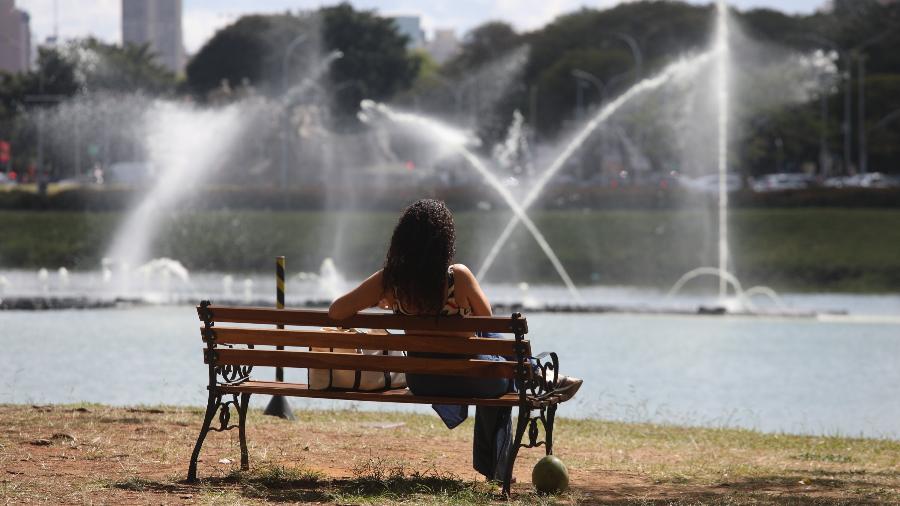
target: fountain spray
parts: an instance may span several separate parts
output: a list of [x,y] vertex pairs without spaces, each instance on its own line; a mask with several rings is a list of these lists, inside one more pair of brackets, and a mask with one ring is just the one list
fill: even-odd
[[405,123],[432,132],[436,139],[446,146],[450,147],[460,154],[497,192],[526,227],[552,264],[575,300],[581,303],[582,299],[574,283],[542,234],[508,190],[496,176],[485,167],[481,160],[466,148],[467,138],[463,133],[451,127],[429,118],[414,114],[395,111],[383,104],[379,104],[366,100],[361,105],[360,119],[366,122],[371,122],[378,114],[395,123]]
[[728,160],[728,105],[729,95],[728,84],[730,50],[729,45],[728,20],[728,7],[725,0],[717,0],[716,6],[717,14],[715,43],[716,91],[718,114],[718,157],[717,161],[718,171],[718,257],[719,279],[719,296],[720,302],[726,298],[728,285],[725,276],[728,272],[728,262],[729,258],[727,224],[728,197],[726,180]]
[[[521,205],[523,211],[529,208],[539,196],[548,182],[564,166],[566,161],[582,146],[593,132],[619,109],[636,97],[644,93],[658,88],[676,78],[692,75],[706,64],[712,55],[710,51],[691,58],[679,61],[670,65],[657,75],[642,81],[631,88],[601,109],[594,117],[581,128],[547,169],[541,173],[531,188]],[[477,274],[478,279],[484,277],[520,220],[520,213],[515,213],[493,245]]]

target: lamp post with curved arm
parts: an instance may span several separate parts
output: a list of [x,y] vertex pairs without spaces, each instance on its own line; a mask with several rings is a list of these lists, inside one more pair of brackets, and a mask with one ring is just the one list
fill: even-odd
[[[295,49],[308,39],[308,34],[300,34],[291,41],[285,48],[282,59],[282,92],[285,96],[289,90],[288,68],[291,57]],[[282,152],[281,175],[281,186],[283,190],[287,188],[289,167],[288,158],[289,149],[288,140],[289,121],[285,116],[284,127],[281,138]]]
[[640,47],[636,39],[632,36],[623,32],[613,32],[609,34],[623,41],[628,45],[634,59],[635,64],[633,72],[635,77],[634,81],[637,82],[641,79],[643,62],[642,52],[641,52]]
[[460,115],[463,90],[463,87],[459,86],[455,83],[440,75],[435,73],[431,77],[438,81],[444,87],[448,89],[453,96],[454,102],[454,112],[457,119]]
[[[608,79],[605,84],[602,80],[592,73],[576,68],[571,71],[572,76],[578,81],[582,81],[590,83],[598,90],[601,101],[601,105],[608,101],[610,90],[621,81],[628,77],[633,72],[631,71],[616,75]],[[576,88],[577,95],[576,100],[577,109],[576,113],[579,119],[583,116],[583,98],[581,94],[581,85]]]
[[601,79],[589,72],[577,68],[570,71],[576,82],[576,120],[581,120],[584,115],[583,84],[586,82],[592,84],[597,90],[601,100],[601,104],[605,102],[607,98],[606,93],[606,86]]
[[842,129],[844,150],[844,171],[848,170],[850,165],[852,129],[851,123],[852,89],[850,80],[851,76],[853,59],[857,59],[858,69],[858,91],[859,109],[858,114],[859,170],[864,173],[868,171],[866,131],[864,124],[865,114],[865,102],[864,89],[865,69],[864,56],[861,52],[866,47],[879,41],[894,32],[897,28],[891,27],[869,38],[847,50],[840,48],[836,43],[817,34],[803,34],[789,38],[803,39],[826,46],[837,52],[845,62],[845,70],[841,74],[844,80],[844,116]]
[[868,173],[868,158],[867,131],[865,125],[865,60],[866,56],[862,52],[866,47],[878,42],[895,31],[898,27],[891,27],[869,38],[858,44],[850,50],[850,54],[857,60],[858,68],[858,118],[859,168],[861,173]]
[[[845,63],[845,70],[839,74],[844,82],[844,116],[841,129],[843,136],[843,165],[845,173],[849,170],[851,155],[851,129],[850,114],[851,105],[850,66],[849,53],[834,42],[817,34],[808,33],[788,36],[791,39],[804,40],[827,47],[832,51],[836,52]],[[820,152],[821,150],[820,170],[824,170],[824,160],[827,155],[827,149],[825,145],[825,131],[827,127],[823,119]],[[823,94],[822,101],[823,115],[827,116],[827,100]]]

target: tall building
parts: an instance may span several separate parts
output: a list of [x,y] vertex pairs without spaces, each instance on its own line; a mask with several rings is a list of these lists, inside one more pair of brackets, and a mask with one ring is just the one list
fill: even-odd
[[149,44],[150,48],[157,56],[159,62],[170,70],[177,73],[183,69],[185,62],[182,31],[182,0],[122,0],[122,43]]
[[392,16],[391,19],[393,20],[398,32],[408,38],[407,49],[419,49],[424,47],[425,39],[423,30],[421,30],[420,16]]
[[428,42],[426,49],[436,63],[443,64],[457,54],[460,48],[460,43],[456,36],[455,30],[451,28],[449,29],[436,29],[434,33],[434,38]]
[[25,12],[15,7],[15,0],[0,0],[0,70],[12,73],[26,72],[30,69],[31,49],[30,16]]

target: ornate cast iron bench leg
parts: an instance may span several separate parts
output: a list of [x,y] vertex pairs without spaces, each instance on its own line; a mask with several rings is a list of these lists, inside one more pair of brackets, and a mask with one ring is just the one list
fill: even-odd
[[249,458],[246,439],[246,421],[247,411],[251,394],[249,393],[242,393],[241,396],[240,405],[238,409],[239,415],[239,434],[241,454],[241,470],[249,470]]
[[514,466],[522,440],[530,419],[530,409],[519,407],[517,415],[517,422],[516,431],[510,451],[507,474],[504,480],[502,492],[503,496],[510,497],[510,492]]
[[193,451],[189,467],[187,481],[191,483],[196,482],[197,478],[197,463],[202,445],[206,436],[210,429],[211,424],[216,412],[218,411],[221,396],[210,392],[208,403],[202,427]]
[[555,413],[558,405],[554,404],[548,407],[547,411],[545,427],[545,443],[546,455],[553,455],[553,432]]

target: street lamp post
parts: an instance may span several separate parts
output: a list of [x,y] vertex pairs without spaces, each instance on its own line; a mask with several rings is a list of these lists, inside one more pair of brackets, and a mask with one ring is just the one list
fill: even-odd
[[867,131],[865,124],[865,60],[866,56],[861,52],[865,47],[878,42],[896,30],[896,27],[892,27],[865,40],[856,46],[851,50],[851,54],[857,59],[858,69],[858,97],[859,103],[858,116],[859,168],[861,173],[868,173]]
[[[44,138],[45,122],[44,109],[40,106],[37,111],[38,117],[38,152],[37,156],[38,176],[39,181],[45,184],[39,184],[38,189],[41,194],[46,193],[46,179],[49,175],[45,176],[44,159]],[[41,94],[37,95],[25,95],[25,103],[42,104],[57,104],[67,98],[63,95],[51,94]]]
[[[454,113],[456,121],[460,121],[462,114],[462,107],[465,93],[469,87],[478,82],[478,77],[475,75],[469,77],[460,82],[451,81],[444,77],[437,74],[431,76],[439,81],[442,86],[450,90],[454,100]],[[470,99],[470,105],[474,102]]]
[[900,109],[897,109],[890,112],[884,116],[876,122],[869,128],[868,128],[866,133],[867,135],[878,131],[900,118]]
[[[843,81],[844,95],[844,115],[841,129],[843,136],[843,169],[846,175],[849,170],[851,158],[850,140],[852,132],[851,119],[851,85],[850,81],[851,73],[850,64],[851,66],[850,53],[840,48],[836,43],[817,34],[807,33],[806,34],[792,35],[791,38],[809,41],[829,48],[839,55],[840,59],[844,61],[845,69],[840,74]],[[822,105],[823,115],[827,115],[827,106],[824,102],[826,99],[823,95],[823,104]],[[824,143],[824,132],[827,126],[823,125],[823,138],[822,142]],[[820,147],[820,151],[824,151],[824,147]]]
[[[290,121],[286,114],[283,118],[284,124],[281,138],[282,152],[281,177],[281,189],[286,191],[288,183],[289,163],[289,150],[288,139],[290,127]],[[285,48],[282,60],[282,93],[286,96],[289,86],[288,67],[292,54],[296,48],[308,39],[308,34],[300,34],[291,41]],[[285,113],[291,108],[285,107]]]
[[859,168],[860,172],[864,174],[868,172],[868,164],[867,141],[865,119],[865,55],[857,53],[858,73],[858,118]]
[[453,97],[454,101],[454,114],[456,119],[458,120],[461,112],[462,92],[463,92],[462,88],[439,74],[434,74],[432,77],[441,83],[441,85],[449,90]]
[[[600,104],[606,103],[606,95],[607,85],[600,79],[589,72],[575,68],[570,72],[575,79],[576,85],[576,121],[581,121],[584,115],[583,88],[585,83],[589,83],[597,89],[600,96]],[[585,176],[584,157],[584,152],[579,156],[578,173],[578,179],[583,180]]]
[[830,158],[828,150],[827,139],[828,109],[828,98],[827,93],[822,92],[820,98],[821,122],[819,135],[820,139],[819,154],[819,171],[821,175],[826,176],[830,175]]
[[606,102],[607,98],[607,85],[599,78],[593,74],[584,70],[575,68],[577,69],[572,69],[571,74],[576,80],[576,119],[581,120],[584,114],[584,106],[582,93],[583,83],[590,83],[596,88],[600,97],[601,104]]
[[634,71],[635,82],[637,82],[641,79],[643,62],[642,52],[639,45],[634,37],[628,34],[621,32],[614,32],[609,34],[623,41],[628,45],[634,59],[635,64]]
[[842,127],[843,141],[843,169],[845,174],[850,174],[851,157],[851,149],[852,125],[851,119],[852,113],[852,85],[851,81],[852,77],[852,64],[847,53],[843,55],[848,58],[845,64],[846,68],[843,74],[844,88],[844,119]]

